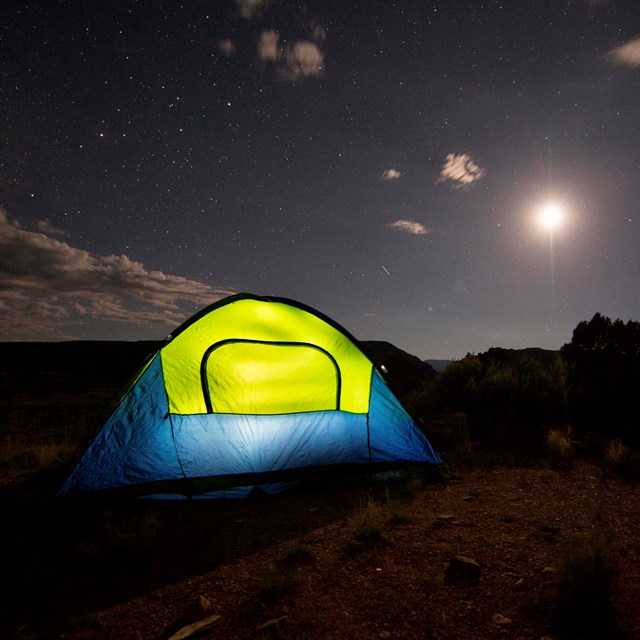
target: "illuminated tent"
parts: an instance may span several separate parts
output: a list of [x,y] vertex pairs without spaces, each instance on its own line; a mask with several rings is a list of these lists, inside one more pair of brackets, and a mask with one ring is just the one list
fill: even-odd
[[302,478],[311,471],[338,470],[350,464],[384,466],[394,463],[440,463],[429,442],[389,389],[380,374],[349,334],[333,321],[310,308],[290,300],[239,294],[222,300],[201,311],[177,329],[143,367],[64,484],[62,495],[104,490],[159,497],[217,497],[246,495],[254,485],[273,491],[280,483]]

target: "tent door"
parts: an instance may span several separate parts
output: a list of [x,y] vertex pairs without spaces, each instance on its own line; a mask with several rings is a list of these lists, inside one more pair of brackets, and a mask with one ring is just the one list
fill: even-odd
[[272,342],[241,339],[231,339],[212,344],[206,351],[201,361],[201,383],[208,413],[231,413],[253,415],[294,413],[316,411],[336,410],[340,408],[341,376],[337,362],[329,352],[315,345],[299,342]]

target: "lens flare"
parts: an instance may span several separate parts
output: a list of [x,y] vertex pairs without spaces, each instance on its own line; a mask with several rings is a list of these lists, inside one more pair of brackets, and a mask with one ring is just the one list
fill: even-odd
[[539,221],[542,226],[551,231],[564,221],[564,210],[558,203],[549,203],[541,209],[539,216]]

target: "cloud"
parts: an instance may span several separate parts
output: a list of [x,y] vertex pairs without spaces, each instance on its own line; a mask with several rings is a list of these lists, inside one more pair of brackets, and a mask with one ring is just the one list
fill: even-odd
[[277,31],[273,30],[269,30],[261,33],[258,45],[258,55],[261,60],[266,61],[276,61],[280,59],[281,53],[279,46],[279,35]]
[[248,20],[252,19],[264,8],[270,3],[269,0],[236,0],[239,15],[243,18]]
[[485,174],[485,170],[477,165],[473,159],[467,154],[456,154],[450,153],[447,156],[441,170],[437,183],[447,182],[455,189],[468,188],[474,183],[481,179]]
[[312,38],[317,42],[322,42],[326,41],[327,35],[327,31],[325,27],[318,23],[314,23],[312,26]]
[[321,75],[324,71],[324,54],[316,42],[305,40],[297,41],[282,48],[279,43],[280,37],[278,32],[274,30],[269,30],[261,33],[258,45],[258,57],[263,61],[275,63],[278,76],[289,81],[296,81],[308,77]]
[[407,220],[399,219],[394,222],[389,224],[390,227],[397,230],[409,233],[415,235],[426,235],[429,231],[422,224],[415,222]]
[[48,219],[44,219],[37,222],[37,228],[43,233],[49,235],[56,235],[65,237],[69,236],[68,232],[62,229],[56,227],[52,225]]
[[177,325],[191,314],[180,306],[205,306],[227,295],[229,291],[186,278],[148,270],[142,264],[122,255],[101,256],[76,248],[41,231],[35,232],[24,230],[16,222],[10,221],[5,211],[0,209],[0,335],[5,339],[34,339],[34,335],[69,336],[90,320],[132,325],[155,325],[150,331]]
[[615,62],[622,65],[634,67],[640,66],[640,36],[612,49],[609,53],[609,58]]
[[324,55],[315,42],[307,41],[299,41],[288,47],[284,52],[283,63],[278,69],[280,76],[288,80],[294,81],[311,76],[318,76],[322,74],[324,69]]
[[231,57],[236,51],[236,47],[232,40],[227,38],[228,39],[218,40],[216,43],[216,48],[222,53],[228,57]]
[[382,174],[382,179],[386,181],[390,181],[395,180],[401,177],[401,172],[394,168],[390,168],[385,170]]

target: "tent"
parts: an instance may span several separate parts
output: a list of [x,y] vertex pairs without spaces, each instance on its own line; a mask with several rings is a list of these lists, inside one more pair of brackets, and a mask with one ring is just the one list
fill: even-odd
[[238,294],[212,304],[181,325],[139,371],[61,489],[63,495],[107,490],[154,497],[218,497],[246,495],[256,485],[273,492],[280,483],[302,478],[309,471],[339,470],[348,465],[384,466],[400,463],[440,463],[426,437],[397,400],[378,371],[349,334],[335,322],[311,308],[288,299]]

